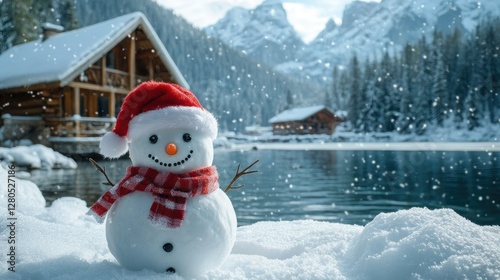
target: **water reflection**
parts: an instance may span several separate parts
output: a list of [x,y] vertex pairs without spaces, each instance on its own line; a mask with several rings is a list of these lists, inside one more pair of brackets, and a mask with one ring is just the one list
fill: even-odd
[[[235,207],[240,225],[266,220],[314,219],[354,224],[366,224],[378,213],[407,209],[414,206],[433,208],[447,207],[453,209],[463,216],[479,224],[500,224],[500,205],[499,172],[500,168],[499,153],[476,152],[382,151],[283,151],[263,150],[239,152],[240,151],[216,150],[214,162],[219,171],[221,188],[225,187],[232,178],[239,163],[244,167],[257,159],[261,161],[254,167],[260,170],[258,174],[245,176],[237,182],[246,186],[241,189],[233,190],[228,193]],[[76,196],[86,200],[88,204],[92,203],[109,187],[101,185],[105,178],[88,163],[81,162],[77,170],[36,171],[31,178],[39,185],[49,203],[59,196]],[[131,163],[126,160],[100,162],[106,167],[111,179],[116,182],[123,176],[125,168]]]

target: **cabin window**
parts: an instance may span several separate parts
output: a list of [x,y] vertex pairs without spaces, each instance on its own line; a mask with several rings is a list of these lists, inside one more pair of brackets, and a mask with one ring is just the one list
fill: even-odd
[[115,116],[113,117],[118,117],[118,115],[120,111],[120,109],[124,99],[124,96],[118,96],[116,97],[115,106]]
[[80,98],[80,115],[83,116],[88,116],[88,110],[86,109],[85,102],[85,96],[81,95]]
[[116,65],[115,61],[116,59],[115,52],[112,50],[106,54],[106,67],[109,68],[116,69]]
[[106,97],[99,96],[98,99],[98,108],[97,113],[98,117],[105,117],[109,116],[109,99]]
[[61,105],[62,103],[61,110],[61,115],[62,117],[66,117],[67,112],[66,107],[66,101],[65,94],[61,94]]

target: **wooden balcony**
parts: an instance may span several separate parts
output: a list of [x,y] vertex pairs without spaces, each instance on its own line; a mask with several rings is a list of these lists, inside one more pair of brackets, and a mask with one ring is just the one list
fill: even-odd
[[100,67],[95,65],[85,70],[84,74],[80,76],[80,82],[88,83],[96,85],[106,86],[115,88],[130,89],[129,80],[130,82],[129,73],[120,70],[109,68],[105,68],[104,73]]
[[[97,85],[104,86],[121,89],[131,90],[130,83],[130,76],[128,72],[110,68],[106,68],[103,74],[101,67],[93,65],[89,68],[80,76],[79,81],[82,82]],[[149,80],[149,77],[141,75],[135,75],[135,85],[132,87],[148,80]],[[103,84],[103,78],[105,82]]]

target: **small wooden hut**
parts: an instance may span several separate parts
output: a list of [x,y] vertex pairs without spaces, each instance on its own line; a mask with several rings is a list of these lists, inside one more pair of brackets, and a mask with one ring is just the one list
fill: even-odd
[[338,123],[344,121],[343,119],[335,115],[333,111],[325,106],[319,105],[321,106],[315,106],[300,108],[296,108],[284,111],[273,117],[268,121],[272,125],[273,135],[289,135],[320,134],[325,134],[329,135],[333,134]]
[[176,83],[188,88],[188,85],[159,38],[144,15],[136,12],[76,30],[64,32],[52,25],[45,25],[44,35],[40,39],[12,47],[0,55],[0,111],[4,128],[4,138],[28,138],[35,142],[48,142],[63,152],[93,152],[92,148],[88,151],[78,151],[79,143],[85,143],[84,147],[93,147],[88,142],[96,141],[107,131],[113,128],[118,111],[125,96],[137,85],[148,80],[162,81]]

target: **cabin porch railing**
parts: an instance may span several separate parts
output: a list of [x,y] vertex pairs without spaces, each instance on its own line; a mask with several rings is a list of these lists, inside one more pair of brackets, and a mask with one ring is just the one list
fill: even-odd
[[[131,89],[129,84],[130,82],[129,73],[124,71],[111,68],[106,68],[103,75],[100,67],[94,65],[84,71],[80,77],[80,82],[88,83],[98,85],[103,85],[116,88]],[[136,85],[137,85],[150,79],[146,76],[140,75],[136,75]],[[102,81],[103,77],[105,80],[104,84]]]
[[111,131],[116,121],[115,118],[87,117],[83,117],[76,115],[72,117],[62,118],[51,118],[46,120],[47,126],[50,126],[51,136],[64,137],[98,137],[103,136],[106,132]]
[[[80,77],[80,82],[88,83],[98,85],[103,85],[118,88],[129,89],[129,73],[119,70],[110,68],[106,68],[103,75],[101,67],[94,65],[84,71]],[[102,82],[104,78],[104,83]]]

